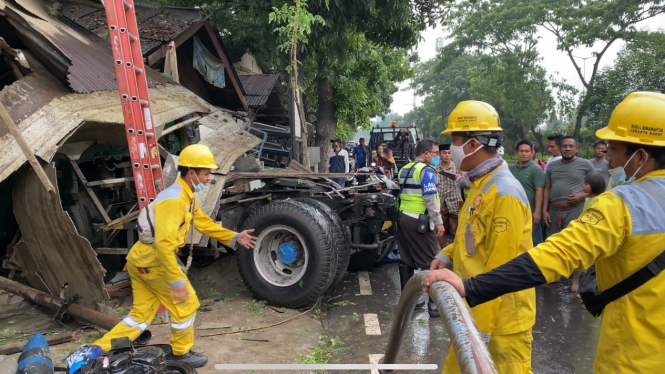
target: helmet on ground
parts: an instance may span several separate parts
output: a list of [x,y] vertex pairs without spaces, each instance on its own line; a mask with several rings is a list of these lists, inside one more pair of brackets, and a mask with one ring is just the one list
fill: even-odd
[[500,127],[500,121],[499,116],[494,107],[487,103],[480,101],[471,100],[458,103],[456,107],[449,116],[448,121],[448,127],[440,134],[445,135],[451,134],[458,135],[463,135],[457,133],[474,133],[479,132],[483,133],[500,132],[504,130]]
[[626,97],[623,101],[616,106],[611,115],[608,125],[595,133],[598,138],[652,146],[665,147],[665,94],[654,92],[633,92]]
[[184,148],[181,152],[178,159],[178,166],[194,168],[203,168],[216,169],[220,168],[215,163],[213,154],[207,146],[200,144],[193,144]]

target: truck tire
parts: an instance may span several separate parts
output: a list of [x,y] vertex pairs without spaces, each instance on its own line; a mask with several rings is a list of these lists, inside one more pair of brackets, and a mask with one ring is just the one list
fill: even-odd
[[342,220],[333,209],[324,203],[311,198],[300,198],[295,201],[302,201],[314,207],[322,212],[329,220],[329,224],[332,229],[331,231],[332,235],[334,252],[337,254],[337,263],[332,282],[327,291],[332,292],[341,281],[346,273],[350,261],[351,251],[350,245],[351,238],[346,229]]
[[258,237],[254,250],[238,250],[236,254],[240,275],[251,292],[260,300],[265,300],[271,305],[290,308],[298,308],[312,304],[327,290],[333,279],[331,275],[335,270],[333,262],[333,247],[328,220],[313,207],[305,203],[292,200],[272,202],[256,209],[243,224],[242,230],[255,229],[254,235]]

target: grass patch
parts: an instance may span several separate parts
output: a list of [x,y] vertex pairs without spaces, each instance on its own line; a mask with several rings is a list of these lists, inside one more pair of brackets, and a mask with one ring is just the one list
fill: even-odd
[[306,327],[300,326],[296,332],[299,335],[304,335],[309,333],[310,331],[311,330],[304,328]]
[[425,319],[421,318],[417,318],[416,321],[419,326],[423,327],[427,325],[428,323],[429,322]]
[[210,288],[210,289],[204,292],[204,298],[213,298],[218,297],[222,295],[219,291],[212,288]]
[[121,317],[121,316],[123,317],[127,315],[131,309],[120,306],[115,309],[115,310],[118,316]]
[[253,315],[257,316],[261,316],[264,309],[267,303],[266,301],[261,301],[253,300],[250,302],[242,302],[241,305],[249,310]]
[[4,329],[1,333],[0,331],[0,335],[2,335],[2,337],[10,337],[16,335],[19,331],[11,329]]
[[352,319],[355,321],[359,321],[360,319],[360,315],[358,313],[354,312],[352,316]]
[[318,347],[310,349],[310,353],[301,357],[301,362],[305,364],[326,364],[334,355],[343,351],[341,338],[333,338],[329,339],[326,335],[319,336]]
[[83,338],[75,340],[77,344],[84,345],[90,345],[92,344],[103,336],[103,334],[93,334]]

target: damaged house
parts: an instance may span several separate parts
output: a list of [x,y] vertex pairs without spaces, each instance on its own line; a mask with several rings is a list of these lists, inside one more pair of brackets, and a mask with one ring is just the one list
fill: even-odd
[[[55,295],[66,281],[72,292],[81,295],[80,304],[98,310],[107,297],[103,278],[120,269],[122,256],[135,241],[132,219],[138,214],[110,43],[105,38],[105,15],[102,6],[89,1],[56,3],[39,0],[0,0],[0,100],[14,124],[0,120],[0,249],[8,251],[2,265],[14,273],[19,270],[32,287]],[[220,167],[212,185],[199,198],[199,205],[210,215],[215,216],[226,176],[236,159],[259,144],[260,139],[244,130],[250,125],[256,110],[249,105],[242,83],[225,53],[221,39],[196,10],[164,7],[156,4],[136,2],[139,22],[144,59],[153,69],[146,69],[153,112],[165,162],[164,171],[166,182],[175,180],[175,167],[168,151],[176,152],[189,142],[198,142],[210,146]],[[34,155],[56,191],[49,192],[27,160]],[[193,242],[206,244],[208,239],[197,233]],[[19,137],[29,145],[29,152],[19,146]],[[13,124],[19,134],[12,134]]]

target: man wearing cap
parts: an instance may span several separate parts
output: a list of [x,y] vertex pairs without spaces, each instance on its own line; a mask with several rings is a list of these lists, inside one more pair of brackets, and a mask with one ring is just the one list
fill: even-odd
[[[341,140],[337,139],[331,140],[332,151],[328,153],[329,161],[329,173],[349,173],[349,156],[347,151],[341,147]],[[346,177],[339,177],[335,178],[329,178],[332,180],[343,188],[345,185]]]
[[422,283],[425,290],[435,281],[442,280],[450,282],[474,309],[495,299],[543,284],[554,282],[578,269],[585,269],[596,263],[597,289],[606,297],[620,288],[622,292],[604,300],[595,310],[595,314],[603,312],[593,373],[658,373],[665,365],[665,275],[662,271],[665,263],[665,94],[650,92],[635,92],[630,94],[614,109],[607,126],[596,133],[597,137],[609,140],[609,148],[606,157],[612,169],[621,168],[613,177],[620,184],[612,190],[599,195],[594,205],[586,210],[563,231],[552,236],[548,240],[511,261],[484,274],[472,275],[455,274],[444,269],[431,272]]
[[189,280],[179,264],[176,254],[186,243],[187,234],[193,224],[196,230],[234,249],[236,244],[249,249],[255,246],[257,238],[250,234],[255,230],[246,230],[238,233],[218,225],[200,209],[193,193],[203,191],[211,179],[211,169],[218,169],[212,153],[206,145],[194,144],[184,148],[179,155],[178,164],[179,177],[174,184],[159,193],[155,201],[141,211],[152,208],[151,219],[154,224],[152,243],[136,242],[127,255],[127,270],[131,279],[133,295],[133,305],[128,315],[110,331],[94,343],[105,351],[111,350],[111,339],[126,337],[133,341],[145,330],[154,317],[161,304],[169,310],[171,319],[171,351],[165,359],[187,363],[194,368],[204,366],[207,362],[207,356],[190,350],[194,342],[194,323],[199,305],[199,301]]
[[[462,201],[461,190],[457,180],[460,176],[452,160],[450,149],[450,144],[439,144],[440,165],[435,168],[437,172],[437,187],[439,195],[441,199],[441,215],[445,231],[454,238],[458,224],[458,212]],[[445,247],[447,243],[447,239],[445,235],[440,240],[441,248]]]
[[[462,277],[471,277],[490,270],[507,262],[532,248],[531,228],[532,218],[527,196],[522,186],[498,156],[497,149],[502,145],[503,133],[496,110],[489,104],[479,101],[464,101],[459,103],[449,116],[447,129],[443,131],[442,135],[452,135],[453,141],[451,147],[452,160],[458,170],[466,171],[470,182],[469,194],[459,214],[459,227],[455,241],[443,249],[432,262],[430,274],[438,269],[450,269]],[[535,291],[530,289],[503,296],[491,302],[471,308],[471,313],[500,373],[531,373],[531,348],[532,336],[531,329],[535,322]],[[443,373],[460,373],[460,366],[451,346],[445,361]]]

